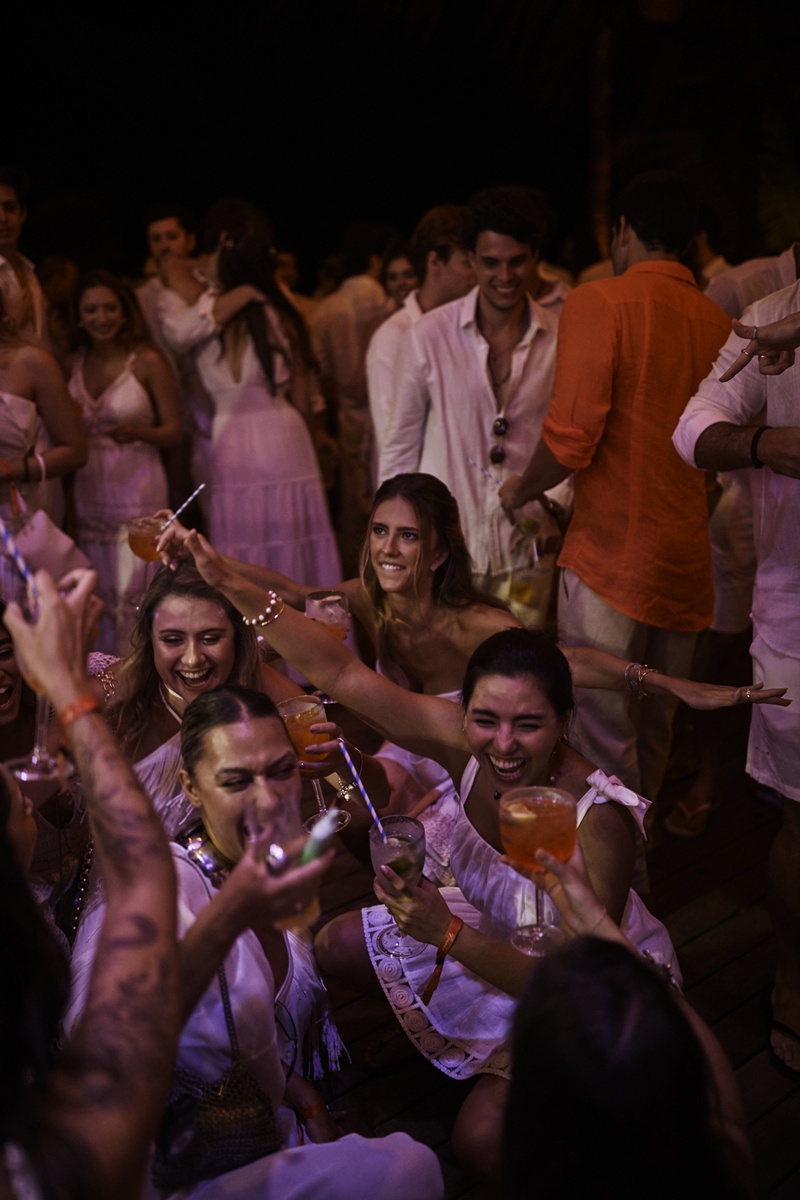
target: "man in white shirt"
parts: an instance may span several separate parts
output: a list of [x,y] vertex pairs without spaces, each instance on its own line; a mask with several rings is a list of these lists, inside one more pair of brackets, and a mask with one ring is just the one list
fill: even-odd
[[371,492],[370,464],[371,436],[365,365],[367,347],[374,330],[391,313],[393,306],[378,280],[392,233],[387,226],[355,221],[345,232],[342,248],[345,260],[345,277],[339,288],[319,304],[310,326],[313,349],[319,365],[322,388],[330,411],[336,412],[341,459],[340,472],[338,533],[345,574],[356,573],[358,549],[369,509]]
[[751,259],[716,274],[708,283],[704,293],[732,318],[740,318],[748,305],[795,282],[800,276],[800,242],[796,242],[779,255]]
[[17,335],[24,340],[49,349],[48,343],[45,300],[32,263],[19,251],[18,244],[26,217],[27,179],[23,171],[10,167],[0,167],[0,288],[8,315],[14,324]]
[[366,368],[370,413],[372,422],[375,472],[385,440],[391,409],[395,363],[403,333],[425,313],[465,295],[475,284],[475,272],[469,255],[463,245],[463,207],[452,205],[442,205],[429,210],[417,225],[408,248],[411,261],[421,282],[420,287],[409,294],[401,308],[381,324],[370,340],[366,358]]
[[[706,470],[748,470],[752,487],[756,570],[753,592],[753,673],[757,684],[787,685],[791,707],[753,705],[746,770],[754,779],[781,794],[784,823],[772,847],[769,868],[769,900],[777,946],[777,968],[773,998],[772,1050],[779,1061],[800,1079],[800,890],[797,883],[800,866],[800,573],[798,566],[798,529],[800,525],[800,371],[795,365],[782,372],[793,356],[774,366],[769,342],[750,341],[746,346],[734,331],[722,349],[717,362],[688,405],[673,436],[674,446],[688,464]],[[753,339],[764,326],[800,311],[800,280],[752,304],[743,316],[741,335]],[[730,367],[746,363],[743,353],[753,360],[726,382],[722,379]]]
[[[479,285],[463,297],[424,315],[403,334],[397,358],[391,419],[379,466],[380,481],[399,473],[420,471],[435,475],[447,485],[458,501],[466,540],[474,563],[476,585],[498,594],[508,591],[513,559],[511,530],[499,503],[497,482],[519,472],[537,441],[551,399],[558,318],[534,302],[526,292],[526,280],[538,254],[545,223],[540,209],[525,188],[503,187],[485,190],[473,198],[465,213],[464,235]],[[535,501],[529,511],[540,523],[540,534],[556,532],[553,522]]]

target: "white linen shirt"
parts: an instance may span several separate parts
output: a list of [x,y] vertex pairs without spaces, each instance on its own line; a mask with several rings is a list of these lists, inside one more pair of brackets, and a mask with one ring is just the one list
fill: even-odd
[[[489,344],[477,326],[476,311],[479,291],[477,287],[463,297],[425,314],[403,334],[396,362],[392,410],[386,444],[379,463],[380,481],[402,472],[424,471],[442,479],[458,501],[464,533],[477,576],[508,570],[512,528],[500,507],[497,485],[480,470],[466,462],[467,455],[501,482],[511,474],[522,474],[540,437],[541,427],[551,401],[556,349],[558,318],[528,297],[530,322],[527,331],[514,349],[505,406],[499,410],[488,369]],[[498,466],[490,463],[489,452],[493,444],[502,444],[506,450],[506,460]],[[496,437],[491,430],[497,416],[506,416],[510,428],[506,437]],[[538,503],[530,511],[542,515]]]
[[752,259],[720,272],[710,279],[705,289],[705,295],[720,307],[732,318],[740,318],[747,306],[793,283],[797,278],[797,269],[793,245],[779,255]]
[[369,344],[366,357],[366,370],[369,404],[373,430],[373,444],[376,468],[385,443],[388,430],[392,403],[394,370],[402,336],[408,328],[424,315],[418,300],[418,290],[413,290],[407,297],[400,309],[385,320],[374,333]]
[[[754,536],[757,566],[753,597],[753,620],[759,634],[773,649],[800,656],[800,482],[766,468],[750,471],[754,513]],[[794,427],[800,426],[800,367],[794,366],[778,376],[761,376],[754,361],[725,385],[718,378],[738,356],[745,341],[733,333],[722,348],[715,364],[684,412],[673,436],[674,447],[685,461],[695,467],[695,446],[700,435],[714,423],[726,422],[738,425],[768,424],[774,427]],[[744,324],[765,325],[800,309],[800,281],[749,306],[744,317]]]

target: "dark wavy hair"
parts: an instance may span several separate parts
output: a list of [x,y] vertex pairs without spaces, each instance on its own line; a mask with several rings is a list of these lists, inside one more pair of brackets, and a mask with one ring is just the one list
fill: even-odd
[[746,1181],[747,1168],[737,1179],[712,1128],[714,1092],[703,1049],[668,984],[641,959],[620,944],[584,937],[532,962],[529,979],[516,1010],[513,1037],[513,1070],[504,1128],[504,1200],[528,1200],[534,1177],[537,1192],[553,1200],[571,1200],[590,1195],[610,1195],[616,1200],[670,1200],[674,1197],[734,1199],[752,1195]]
[[236,239],[230,238],[224,240],[219,250],[218,271],[220,283],[224,292],[243,284],[252,285],[262,292],[278,315],[291,347],[291,354],[287,360],[286,348],[273,334],[262,303],[251,302],[234,318],[232,324],[243,324],[250,336],[262,367],[271,387],[275,381],[275,355],[283,356],[291,367],[292,358],[296,353],[308,369],[317,369],[307,328],[300,314],[276,282],[274,275],[275,262],[273,250],[257,237],[246,235]]
[[[423,579],[432,574],[432,591],[435,602],[449,608],[465,608],[475,604],[482,604],[505,611],[509,611],[503,602],[475,588],[472,581],[472,562],[463,534],[457,502],[443,482],[434,476],[424,473],[403,473],[386,480],[378,489],[375,495],[360,556],[360,578],[375,610],[379,629],[384,626],[388,618],[388,599],[379,582],[371,562],[370,543],[370,529],[378,507],[386,501],[397,498],[406,501],[414,511],[419,526],[421,550],[417,566],[415,584],[420,591]],[[445,554],[444,560],[431,574],[430,567],[433,556],[440,552]]]
[[498,675],[510,678],[526,675],[536,680],[560,719],[566,716],[575,708],[571,672],[566,657],[549,636],[539,631],[520,628],[510,628],[492,635],[483,641],[473,653],[467,665],[462,690],[462,706],[466,711],[479,679],[492,675]]
[[279,722],[290,745],[292,744],[280,713],[274,701],[263,692],[237,685],[223,685],[198,696],[186,709],[180,731],[181,751],[184,768],[191,779],[195,778],[198,764],[203,757],[206,734],[217,727],[236,724],[248,718],[253,719],[270,718]]
[[152,641],[152,627],[155,611],[164,600],[172,596],[211,601],[221,607],[232,624],[234,632],[234,664],[230,680],[250,687],[257,688],[259,677],[259,659],[257,639],[253,629],[245,625],[241,615],[224,595],[203,580],[190,556],[181,556],[175,570],[165,567],[156,574],[142,600],[136,621],[130,635],[128,655],[122,663],[115,682],[115,695],[106,715],[112,728],[128,752],[134,751],[149,723],[154,708],[158,703],[160,681],[155,666]]
[[124,318],[124,323],[117,337],[119,344],[126,350],[132,350],[147,340],[144,323],[137,302],[131,289],[120,279],[104,269],[97,269],[83,274],[77,282],[70,309],[70,331],[73,348],[92,345],[89,335],[81,328],[79,311],[81,299],[84,293],[92,288],[103,287],[111,290],[120,302]]

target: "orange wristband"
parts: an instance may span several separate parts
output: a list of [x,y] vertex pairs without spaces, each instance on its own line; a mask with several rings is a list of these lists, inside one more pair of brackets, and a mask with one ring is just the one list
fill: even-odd
[[420,996],[421,1002],[427,1006],[439,984],[443,968],[444,962],[464,924],[463,920],[459,917],[454,915],[436,952],[436,958],[434,970],[424,987]]
[[69,726],[82,716],[94,711],[102,711],[102,705],[98,698],[91,694],[84,694],[66,706],[56,714],[63,731],[67,730]]

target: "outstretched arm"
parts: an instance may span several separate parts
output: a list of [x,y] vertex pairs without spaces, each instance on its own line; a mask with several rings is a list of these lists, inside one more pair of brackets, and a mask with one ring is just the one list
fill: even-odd
[[280,596],[264,591],[235,571],[225,567],[220,557],[203,536],[192,530],[184,543],[185,549],[193,555],[200,574],[217,586],[246,618],[257,620],[260,615],[269,613],[258,629],[270,645],[317,686],[351,709],[363,720],[403,747],[436,759],[452,774],[463,768],[468,752],[463,732],[461,709],[449,701],[408,692],[380,676],[362,664],[346,647],[317,624],[283,605]]
[[[792,701],[785,699],[786,688],[765,689],[759,684],[736,687],[698,682],[678,677],[672,677],[655,670],[647,670],[641,685],[645,696],[662,694],[673,696],[695,709],[709,710],[747,703],[761,703],[788,706]],[[569,663],[575,686],[623,691],[630,687],[625,674],[637,665],[594,647],[571,647],[560,645],[561,649]],[[630,691],[637,694],[635,685]]]
[[161,824],[101,715],[92,709],[85,677],[85,636],[93,614],[90,597],[96,576],[93,572],[75,572],[60,585],[72,589],[63,599],[48,574],[41,572],[35,577],[41,600],[37,624],[27,624],[17,605],[10,605],[4,618],[15,640],[17,658],[27,679],[43,682],[58,713],[62,714],[84,786],[97,860],[109,903],[85,1009],[62,1066],[54,1075],[50,1120],[65,1136],[88,1149],[99,1192],[126,1198],[139,1196],[147,1151],[168,1093],[179,1028],[179,1003],[175,933],[175,882],[170,853]]

